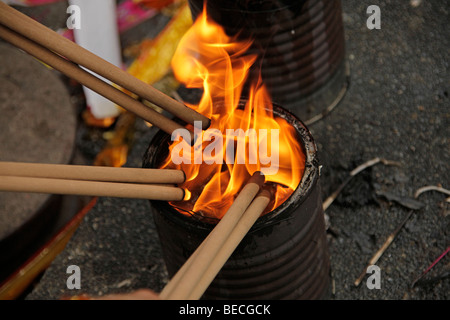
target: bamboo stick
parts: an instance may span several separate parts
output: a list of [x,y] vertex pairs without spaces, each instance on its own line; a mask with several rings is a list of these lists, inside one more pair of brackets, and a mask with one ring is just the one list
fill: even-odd
[[185,129],[181,125],[165,117],[161,114],[148,107],[124,93],[118,89],[101,80],[73,63],[63,58],[34,42],[1,25],[0,26],[0,37],[56,69],[110,100],[156,126],[170,135],[175,129]]
[[390,234],[381,247],[372,257],[354,283],[355,286],[359,286],[362,281],[366,275],[368,269],[371,265],[375,265],[379,259],[394,240],[397,235],[400,231],[405,223],[408,221],[411,216],[414,210],[410,210],[406,217],[405,217],[397,228]]
[[257,196],[245,212],[232,232],[222,247],[217,253],[215,257],[193,290],[188,299],[191,300],[199,300],[203,294],[227,261],[234,251],[253,225],[263,212],[271,200],[272,194],[268,189],[263,189]]
[[194,124],[194,121],[202,121],[202,129],[207,129],[210,124],[210,119],[185,106],[185,105],[166,95],[153,87],[103,59],[50,29],[38,22],[0,1],[0,18],[1,24],[30,39],[44,47],[49,49],[86,68],[149,101],[157,105],[188,123]]
[[180,201],[184,199],[184,190],[180,188],[169,186],[122,183],[72,180],[60,179],[37,178],[8,176],[0,176],[0,191],[15,192],[45,193],[52,194],[78,195],[116,197],[125,198],[146,199],[168,201]]
[[60,179],[112,182],[145,183],[149,184],[153,183],[162,184],[178,184],[185,182],[185,176],[184,172],[180,170],[164,169],[138,168],[112,167],[56,164],[27,163],[21,162],[0,162],[0,176],[15,176]]
[[191,257],[186,263],[186,267],[180,269],[181,273],[178,277],[176,274],[167,285],[160,295],[162,299],[166,299],[175,300],[188,298],[203,275],[211,263],[218,251],[223,245],[244,213],[259,191],[266,178],[259,172],[255,172],[236,198],[231,206],[221,220],[199,247],[201,250],[197,249]]
[[160,298],[167,301],[177,288],[180,282],[183,278],[185,276],[186,272],[197,258],[198,254],[203,248],[208,239],[211,235],[211,232],[189,258],[182,266],[166,285],[160,293]]

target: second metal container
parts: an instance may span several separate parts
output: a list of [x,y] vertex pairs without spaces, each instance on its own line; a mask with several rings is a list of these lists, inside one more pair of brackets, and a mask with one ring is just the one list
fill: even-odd
[[[345,60],[345,43],[340,0],[207,0],[207,15],[224,28],[228,35],[237,35],[242,38],[253,38],[253,44],[248,53],[258,54],[259,58],[250,71],[250,81],[254,81],[261,73],[262,79],[267,86],[273,101],[281,105],[304,120],[310,119],[341,100],[349,84],[349,75]],[[202,12],[204,0],[188,0],[194,19]]]

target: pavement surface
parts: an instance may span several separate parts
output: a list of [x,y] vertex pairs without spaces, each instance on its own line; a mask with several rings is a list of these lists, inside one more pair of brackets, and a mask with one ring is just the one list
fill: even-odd
[[[412,288],[413,280],[449,247],[450,224],[448,196],[436,191],[427,192],[414,199],[414,193],[423,186],[436,185],[449,189],[449,119],[450,115],[448,62],[450,34],[448,26],[449,10],[442,2],[426,0],[398,1],[378,1],[381,12],[381,30],[369,30],[366,25],[367,16],[366,10],[374,1],[342,0],[346,41],[346,55],[351,71],[351,85],[344,99],[332,113],[309,127],[316,141],[322,166],[321,184],[324,199],[331,194],[356,166],[376,157],[399,162],[401,166],[375,165],[353,178],[333,204],[326,211],[330,225],[328,236],[333,278],[331,299],[345,300],[352,299],[450,299],[450,256],[446,256],[418,283]],[[131,291],[139,288],[162,289],[168,279],[148,201],[101,198],[85,218],[65,249],[45,272],[26,299],[59,299],[63,296],[84,293],[92,295]],[[366,284],[366,277],[358,288],[354,283],[370,259],[412,209],[412,215],[376,264],[380,268],[381,288],[370,290]],[[140,130],[126,166],[140,167],[143,155],[156,129]],[[69,290],[66,286],[68,265],[78,265],[81,271],[81,290]]]

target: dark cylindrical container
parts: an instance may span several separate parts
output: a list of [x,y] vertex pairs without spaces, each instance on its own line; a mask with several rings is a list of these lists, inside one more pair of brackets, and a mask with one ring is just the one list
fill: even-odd
[[[236,249],[203,296],[204,299],[322,299],[327,297],[330,280],[329,270],[330,266],[324,223],[316,146],[310,133],[303,123],[292,114],[278,106],[274,106],[274,114],[285,119],[295,128],[306,157],[305,171],[299,186],[283,204],[271,212],[259,218]],[[152,209],[162,248],[164,259],[171,278],[199,245],[216,224],[206,221],[202,221],[197,218],[184,215],[174,209],[169,203],[161,201],[151,201]],[[143,167],[156,167],[167,156],[170,136],[160,131],[152,140],[144,158]]]
[[[256,53],[260,57],[250,70],[249,81],[254,81],[260,74],[270,93],[273,101],[281,105],[303,119],[309,119],[332,105],[336,105],[342,98],[348,86],[348,72],[345,62],[345,43],[340,0],[207,0],[207,15],[224,28],[228,35],[246,39],[251,38],[254,42],[248,53]],[[194,19],[202,12],[204,0],[189,0],[189,5]]]

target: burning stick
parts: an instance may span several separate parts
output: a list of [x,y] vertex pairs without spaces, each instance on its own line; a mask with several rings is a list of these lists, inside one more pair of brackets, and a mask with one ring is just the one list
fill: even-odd
[[263,188],[245,212],[223,246],[220,249],[206,271],[204,275],[197,284],[188,299],[197,300],[200,298],[236,248],[265,209],[269,203],[273,195],[269,188]]
[[74,180],[26,177],[8,176],[0,176],[0,191],[17,192],[47,193],[52,194],[82,195],[91,196],[104,196],[125,198],[146,199],[172,201],[180,201],[184,199],[184,190],[176,187],[161,185],[152,185],[125,183],[105,182]]
[[[143,98],[157,105],[188,123],[194,124],[194,121],[202,121],[202,129],[208,128],[211,120],[175,100],[149,85],[145,83],[96,55],[25,15],[0,1],[0,20],[2,24],[21,35],[30,39],[37,44],[62,56],[76,63],[117,84]],[[152,123],[153,117],[146,118],[142,118]],[[119,104],[125,108],[126,106]]]
[[19,48],[27,52],[42,61],[77,81],[101,95],[132,112],[170,134],[175,130],[184,127],[165,117],[161,114],[148,107],[114,87],[94,76],[73,63],[63,58],[34,42],[0,25],[0,37],[4,39]]
[[173,184],[179,184],[185,182],[185,177],[184,172],[180,170],[164,169],[152,169],[113,167],[88,166],[76,165],[48,164],[14,162],[0,162],[0,176],[11,176],[26,177],[45,178],[94,181],[113,182],[140,183]]
[[248,181],[222,219],[176,274],[163,290],[159,296],[163,299],[167,299],[176,300],[189,298],[195,288],[213,261],[219,250],[223,246],[237,224],[248,207],[259,191],[265,179],[261,172],[256,172]]

